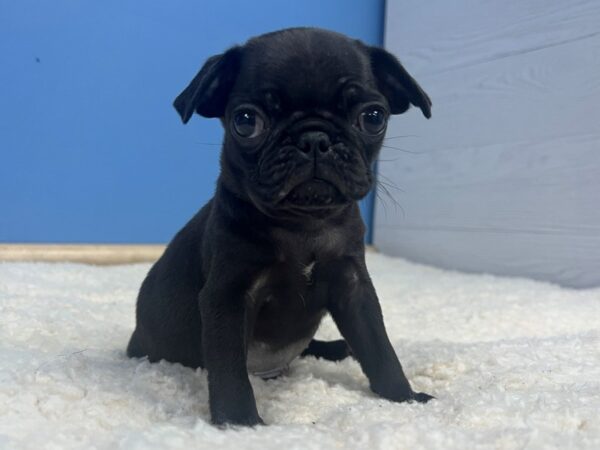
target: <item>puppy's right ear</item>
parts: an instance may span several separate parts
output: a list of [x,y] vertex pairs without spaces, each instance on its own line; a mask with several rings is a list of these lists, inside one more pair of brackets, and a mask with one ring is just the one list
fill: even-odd
[[207,118],[220,117],[224,115],[229,95],[238,73],[241,54],[241,47],[234,47],[224,53],[210,57],[183,92],[176,98],[173,105],[181,117],[183,123],[187,123],[194,112]]

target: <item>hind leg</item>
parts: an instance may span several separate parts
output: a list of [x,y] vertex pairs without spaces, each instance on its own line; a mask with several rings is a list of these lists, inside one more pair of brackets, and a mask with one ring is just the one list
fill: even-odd
[[184,365],[195,369],[203,366],[203,361],[201,347],[201,327],[199,319],[193,313],[189,312],[176,318],[168,314],[163,314],[161,322],[152,321],[152,316],[142,314],[138,316],[138,322],[127,347],[127,356],[134,358],[141,358],[145,357],[151,362],[157,362],[163,360]]
[[131,358],[139,358],[147,356],[147,352],[144,351],[144,347],[141,341],[140,333],[137,328],[136,328],[130,339],[126,352],[127,356]]
[[321,341],[313,339],[302,353],[300,357],[311,356],[331,361],[340,361],[352,355],[351,351],[346,342],[342,339],[333,341]]

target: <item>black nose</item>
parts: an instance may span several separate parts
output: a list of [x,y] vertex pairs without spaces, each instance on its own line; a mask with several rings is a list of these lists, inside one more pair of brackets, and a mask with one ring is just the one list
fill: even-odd
[[298,140],[298,147],[302,152],[307,153],[311,153],[315,154],[318,152],[324,153],[328,152],[331,146],[331,142],[326,132],[320,131],[307,131],[302,133]]

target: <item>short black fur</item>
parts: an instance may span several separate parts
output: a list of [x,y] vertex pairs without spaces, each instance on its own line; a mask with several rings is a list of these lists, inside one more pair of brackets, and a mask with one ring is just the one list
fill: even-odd
[[[365,264],[363,239],[365,228],[356,203],[372,188],[374,177],[370,169],[382,144],[388,115],[405,112],[411,104],[420,108],[427,118],[431,114],[429,97],[391,54],[336,33],[318,29],[296,28],[262,35],[209,59],[174,104],[185,124],[195,112],[206,117],[220,117],[225,130],[219,178],[215,195],[176,236],[143,281],[138,298],[136,327],[127,350],[130,357],[146,357],[153,362],[162,359],[208,370],[210,409],[213,423],[253,425],[261,423],[247,372],[266,377],[277,375],[293,358],[302,355],[338,360],[350,355],[358,360],[374,392],[392,401],[427,401],[431,396],[413,392],[387,336],[378,300]],[[330,313],[345,340],[328,343],[312,340],[323,315]]]

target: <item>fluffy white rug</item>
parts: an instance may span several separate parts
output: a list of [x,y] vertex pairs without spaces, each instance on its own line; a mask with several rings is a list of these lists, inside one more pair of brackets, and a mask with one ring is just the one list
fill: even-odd
[[[370,253],[368,263],[383,306],[388,333],[415,389],[432,393],[438,399],[427,404],[392,404],[373,395],[356,361],[335,363],[306,359],[293,362],[287,375],[269,382],[251,378],[260,412],[268,426],[251,429],[218,430],[208,424],[206,373],[167,363],[154,364],[125,358],[124,349],[134,325],[134,305],[137,289],[149,266],[96,267],[72,264],[0,263],[0,448],[186,448],[255,449],[380,448],[384,449],[455,448],[600,448],[600,290],[575,291],[533,281],[460,274],[420,266]],[[318,332],[322,338],[339,336],[329,318]]]

